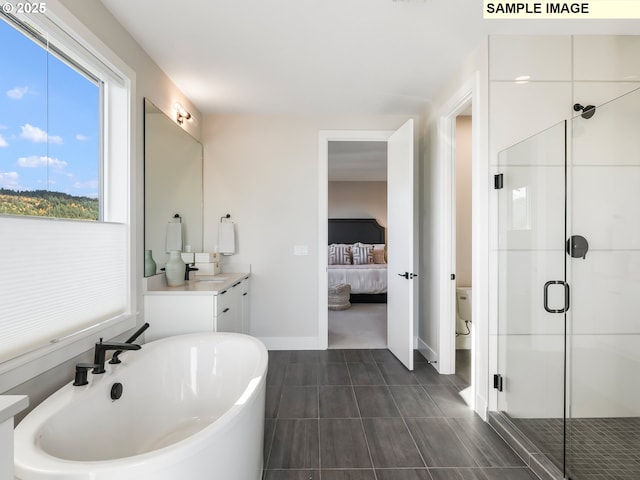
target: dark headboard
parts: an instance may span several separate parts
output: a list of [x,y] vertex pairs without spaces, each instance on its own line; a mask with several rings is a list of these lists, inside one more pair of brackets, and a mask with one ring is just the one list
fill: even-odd
[[358,242],[374,244],[385,244],[385,231],[384,227],[380,226],[376,220],[372,218],[367,218],[359,219],[328,219],[328,244],[339,243],[352,244]]

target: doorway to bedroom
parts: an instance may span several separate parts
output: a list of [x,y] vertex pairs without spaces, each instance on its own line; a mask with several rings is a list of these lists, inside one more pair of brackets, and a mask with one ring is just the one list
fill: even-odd
[[387,348],[387,279],[386,256],[387,202],[387,141],[330,141],[328,145],[327,212],[329,251],[327,272],[328,278],[328,345],[330,349]]

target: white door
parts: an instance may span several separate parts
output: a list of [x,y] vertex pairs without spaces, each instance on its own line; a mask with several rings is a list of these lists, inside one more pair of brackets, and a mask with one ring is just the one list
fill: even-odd
[[414,295],[413,222],[414,218],[413,211],[414,197],[413,193],[414,145],[413,120],[410,119],[388,138],[387,209],[388,224],[387,229],[388,289],[387,299],[388,303],[387,338],[388,348],[409,370],[413,370],[413,309]]

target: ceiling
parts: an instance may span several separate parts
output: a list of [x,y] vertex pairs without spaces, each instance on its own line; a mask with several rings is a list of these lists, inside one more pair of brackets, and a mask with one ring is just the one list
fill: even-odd
[[379,141],[329,141],[328,146],[328,181],[387,181],[387,142]]
[[514,34],[631,33],[638,31],[638,21],[482,20],[482,0],[183,0],[179,2],[164,0],[101,0],[106,7],[194,104],[204,113],[391,114],[421,114],[439,90],[461,65],[466,57],[485,41],[488,34],[510,33]]

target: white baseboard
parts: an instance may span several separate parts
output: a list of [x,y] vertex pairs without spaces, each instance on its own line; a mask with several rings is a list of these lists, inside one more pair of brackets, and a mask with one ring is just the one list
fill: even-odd
[[319,337],[256,337],[264,343],[268,350],[319,350]]
[[428,345],[421,339],[417,337],[417,348],[422,355],[430,362],[435,365],[434,366],[438,371],[437,361],[438,363],[438,356],[437,352]]

